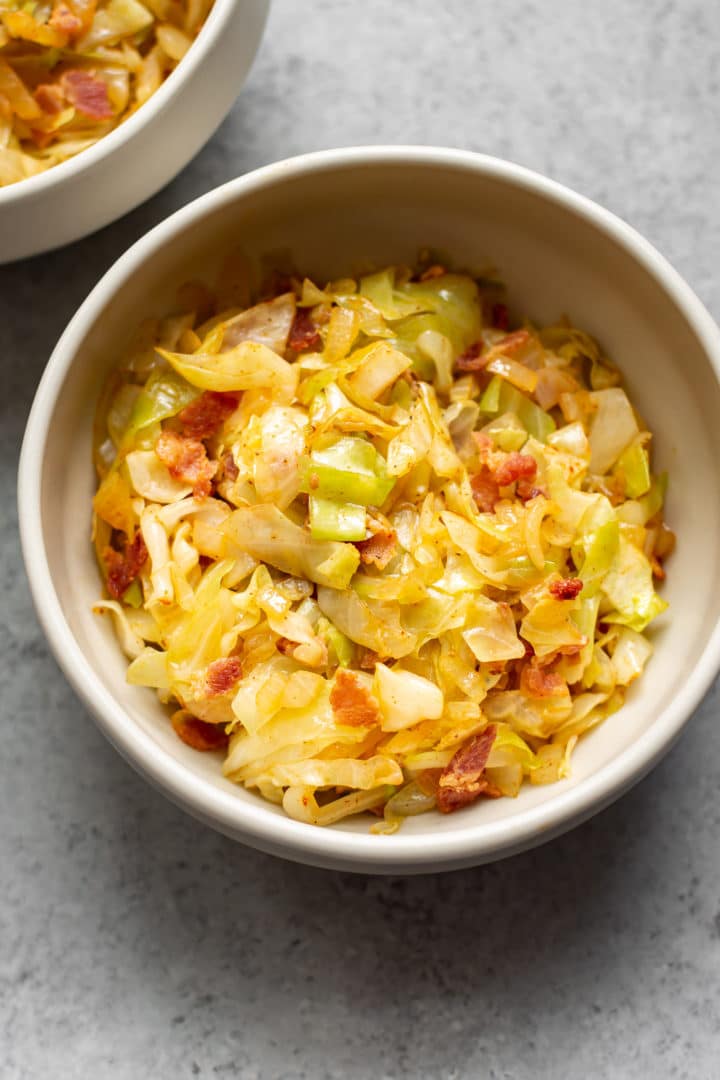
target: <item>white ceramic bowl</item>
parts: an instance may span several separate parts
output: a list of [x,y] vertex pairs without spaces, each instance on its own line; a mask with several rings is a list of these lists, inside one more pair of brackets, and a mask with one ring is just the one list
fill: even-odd
[[186,56],[155,93],[135,114],[89,149],[39,175],[0,189],[0,264],[44,252],[79,239],[127,213],[173,179],[207,141],[228,112],[244,82],[259,45],[271,0],[216,0],[205,24]]
[[[691,290],[645,240],[617,218],[567,189],[512,164],[459,151],[424,148],[356,148],[313,154],[269,166],[209,193],[171,217],[133,246],[102,279],[67,328],[46,369],[27,427],[20,469],[20,522],[27,569],[38,613],[60,665],[111,741],[134,766],[179,805],[226,834],[270,852],[317,865],[381,872],[421,872],[481,863],[533,846],[575,825],[608,804],[648,771],[671,745],[708,688],[720,664],[720,332]],[[102,381],[129,329],[147,314],[163,312],[179,282],[217,265],[228,245],[240,243],[251,256],[289,248],[299,268],[319,277],[347,272],[358,260],[411,261],[423,244],[452,252],[459,265],[494,260],[508,284],[515,310],[549,320],[564,312],[598,336],[626,373],[631,390],[657,437],[657,460],[672,474],[667,516],[680,537],[664,591],[672,606],[653,635],[657,653],[623,709],[583,739],[574,756],[572,778],[549,787],[526,787],[516,800],[487,801],[450,816],[430,814],[410,819],[394,837],[369,835],[367,818],[322,830],[287,819],[279,809],[222,779],[219,760],[190,750],[176,738],[152,692],[125,684],[125,664],[110,624],[90,613],[101,586],[89,542],[90,501],[95,483],[90,461],[92,409]]]

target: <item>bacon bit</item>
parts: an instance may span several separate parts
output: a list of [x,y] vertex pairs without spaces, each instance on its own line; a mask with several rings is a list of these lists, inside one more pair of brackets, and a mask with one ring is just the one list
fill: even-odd
[[208,697],[216,696],[227,692],[242,677],[242,666],[240,660],[236,655],[211,662],[206,671],[205,678],[205,684]]
[[475,442],[479,455],[482,461],[487,464],[492,453],[497,453],[495,450],[495,445],[491,436],[485,432],[480,431],[472,433],[472,437]]
[[229,739],[222,725],[212,724],[201,720],[189,714],[184,710],[178,710],[171,718],[171,723],[176,734],[185,744],[198,751],[206,752],[225,748],[228,744]]
[[509,314],[507,306],[503,303],[497,303],[493,305],[491,316],[493,326],[499,329],[505,330],[509,330]]
[[48,21],[49,25],[65,34],[70,38],[77,37],[83,29],[83,22],[65,3],[61,2],[54,7],[51,17]]
[[508,334],[493,345],[489,351],[495,356],[501,355],[506,356],[510,356],[524,346],[530,339],[530,334],[526,329],[521,329]]
[[131,543],[127,543],[122,553],[109,546],[103,551],[103,559],[107,568],[107,590],[113,598],[119,600],[138,575],[140,570],[148,558],[148,552],[141,532],[138,529]]
[[438,781],[437,798],[438,809],[443,813],[450,813],[473,802],[488,791],[491,786],[483,776],[496,734],[496,725],[490,725],[482,732],[474,736],[462,747],[456,753],[448,765],[442,772]]
[[[574,656],[579,654],[584,649],[584,643],[572,643],[561,647],[541,657],[536,657],[535,662],[538,666],[544,667],[548,667],[561,656]],[[602,632],[600,624],[598,624]]]
[[226,478],[233,482],[236,480],[239,475],[239,470],[231,452],[228,452],[222,460],[224,474]]
[[354,546],[358,549],[362,563],[366,565],[372,564],[382,571],[394,556],[396,549],[396,535],[393,529],[379,529],[372,536],[362,541],[356,542]]
[[547,497],[544,489],[534,486],[530,480],[521,477],[517,482],[516,491],[517,496],[524,501],[528,501],[539,496]]
[[445,267],[439,264],[433,264],[422,272],[418,279],[421,283],[433,279],[446,275],[447,271]]
[[502,798],[503,793],[499,787],[486,779],[485,784],[484,798]]
[[297,353],[310,350],[318,350],[322,344],[322,339],[316,325],[313,321],[308,310],[300,307],[296,312],[290,331],[288,339],[288,348]]
[[531,479],[535,477],[537,470],[537,463],[531,455],[513,451],[508,455],[495,472],[495,479],[500,487],[505,487],[522,478]]
[[463,372],[472,372],[480,370],[485,367],[490,358],[487,354],[483,355],[484,346],[483,342],[476,342],[472,344],[458,357],[455,365],[457,370]]
[[275,644],[278,651],[283,655],[288,656],[292,656],[298,644],[285,637],[279,637]]
[[336,674],[333,688],[330,695],[330,703],[337,721],[341,724],[346,724],[353,726],[373,725],[379,722],[380,716],[378,705],[374,697],[363,687],[359,684],[356,676],[340,668]]
[[525,345],[531,339],[528,330],[518,330],[506,335],[484,352],[482,343],[475,343],[458,358],[456,368],[461,371],[477,371],[486,367],[490,362],[499,357],[509,357]]
[[211,491],[211,481],[217,470],[217,463],[208,460],[205,446],[198,440],[182,436],[172,431],[163,431],[156,442],[155,452],[174,478],[193,485],[193,494],[199,498],[208,496]]
[[545,670],[532,662],[522,668],[520,679],[520,688],[522,692],[531,697],[542,698],[563,696],[567,690],[567,685],[565,681],[558,673]]
[[549,590],[554,597],[559,600],[571,600],[576,598],[583,589],[583,583],[581,579],[575,578],[568,578],[552,582],[549,587]]
[[109,99],[107,84],[91,72],[80,69],[65,71],[61,77],[60,82],[66,96],[79,112],[93,120],[100,121],[112,119],[114,113]]
[[54,133],[41,131],[37,129],[31,128],[30,133],[32,140],[39,149],[45,149],[54,139]]
[[500,499],[498,483],[488,465],[482,465],[480,471],[472,477],[470,482],[474,500],[479,510],[488,513],[493,512],[496,504]]
[[236,409],[238,400],[236,394],[224,392],[205,391],[178,414],[178,419],[182,425],[184,434],[192,438],[202,440],[206,439],[213,435],[225,421]]
[[544,493],[531,484],[537,473],[537,463],[531,455],[515,451],[506,454],[496,449],[492,439],[486,432],[473,432],[473,438],[476,444],[481,465],[479,472],[470,480],[476,503],[482,512],[491,512],[501,497],[499,489],[517,483],[516,494],[525,499]]
[[64,109],[66,102],[66,98],[60,86],[56,83],[44,83],[37,86],[34,93],[35,100],[43,111],[47,114],[52,115],[56,115]]

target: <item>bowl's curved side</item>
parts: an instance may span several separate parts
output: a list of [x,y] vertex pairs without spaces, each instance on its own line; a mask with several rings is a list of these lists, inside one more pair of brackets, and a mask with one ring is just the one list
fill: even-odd
[[266,22],[270,0],[218,0],[192,49],[148,102],[128,120],[83,153],[39,175],[0,190],[0,264],[52,250],[95,231],[133,209],[170,181],[192,158],[216,130],[237,97],[256,55]]
[[[720,332],[697,298],[665,260],[631,228],[582,197],[516,166],[464,152],[421,148],[364,148],[319,153],[269,166],[206,195],[158,226],[125,254],[95,288],[60,340],[37,392],[22,449],[19,488],[21,538],[34,601],[45,632],[64,672],[121,754],[176,803],[228,835],[285,857],[318,865],[377,872],[419,872],[485,862],[538,844],[568,829],[610,803],[648,771],[670,747],[720,668],[720,509],[701,493],[717,489],[720,434],[714,421],[720,402]],[[493,805],[435,822],[415,822],[392,838],[366,835],[366,826],[320,830],[291,821],[253,796],[222,781],[216,766],[178,744],[145,692],[124,685],[124,664],[109,629],[93,625],[87,615],[97,592],[97,575],[86,538],[86,510],[92,489],[86,415],[108,357],[107,345],[148,298],[172,294],[179,262],[186,259],[198,270],[203,246],[230,244],[233,232],[246,242],[276,247],[277,235],[290,234],[308,258],[341,248],[356,234],[356,248],[379,237],[389,251],[434,227],[469,252],[486,235],[491,255],[504,237],[510,283],[520,285],[521,299],[551,307],[573,293],[579,320],[603,319],[621,365],[637,353],[634,369],[654,423],[664,427],[662,453],[673,469],[672,512],[694,527],[685,531],[668,584],[675,615],[659,632],[655,673],[626,708],[588,737],[578,760],[578,781],[530,791],[508,807]],[[389,234],[377,204],[388,187],[395,191],[385,211],[395,227]],[[407,215],[394,216],[411,180]],[[364,197],[362,210],[351,200]]]

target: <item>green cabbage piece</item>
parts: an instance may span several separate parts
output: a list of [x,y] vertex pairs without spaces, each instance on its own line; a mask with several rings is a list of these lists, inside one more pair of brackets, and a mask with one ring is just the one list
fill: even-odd
[[388,475],[385,461],[370,441],[354,436],[341,436],[322,446],[317,446],[300,461],[300,478],[302,491],[324,499],[357,504],[363,506],[373,505],[379,507],[383,504],[395,483],[394,478]]
[[325,498],[311,494],[309,501],[311,536],[316,540],[361,541],[365,539],[367,514],[364,506]]
[[556,430],[556,425],[551,415],[545,411],[500,376],[494,375],[479,403],[481,412],[490,415],[503,415],[509,413],[515,415],[528,433],[542,443],[546,441],[549,434]]
[[264,388],[274,392],[275,400],[279,402],[291,401],[297,382],[297,368],[280,357],[271,349],[264,345],[246,341],[225,352],[181,354],[158,348],[157,352],[190,384],[201,389],[225,392]]
[[186,380],[172,371],[160,370],[153,373],[134,401],[127,425],[120,440],[120,452],[125,453],[134,446],[139,433],[149,426],[174,416],[198,397],[198,390]]
[[654,590],[650,563],[643,553],[621,535],[618,550],[612,566],[603,579],[601,589],[614,610],[602,616],[605,622],[625,625],[640,633],[649,623],[666,609],[668,605]]
[[359,564],[360,556],[354,545],[340,542],[314,540],[306,529],[294,523],[276,507],[262,504],[239,508],[230,514],[222,529],[239,548],[255,558],[289,574],[306,579],[333,589],[346,589]]

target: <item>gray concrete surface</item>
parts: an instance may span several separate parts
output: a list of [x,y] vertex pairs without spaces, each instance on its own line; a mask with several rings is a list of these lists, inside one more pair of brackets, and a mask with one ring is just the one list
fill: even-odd
[[649,779],[593,822],[540,850],[491,867],[437,877],[380,880],[302,869],[234,845],[182,815],[136,777],[101,737],[54,666],[32,611],[17,546],[15,467],[25,417],[46,358],[68,318],[104,269],[149,226],[214,185],[273,159],[313,148],[382,141],[451,144],[495,153],[539,169],[597,199],[637,226],[671,258],[716,316],[720,316],[720,123],[720,6],[713,0],[502,0],[495,4],[364,1],[302,4],[276,0],[263,46],[246,90],[212,142],[172,185],[129,217],[63,251],[0,271],[1,450],[0,755],[0,1077],[69,1080],[172,1078],[495,1078],[499,1080],[720,1076],[720,703],[716,685],[674,751]]

